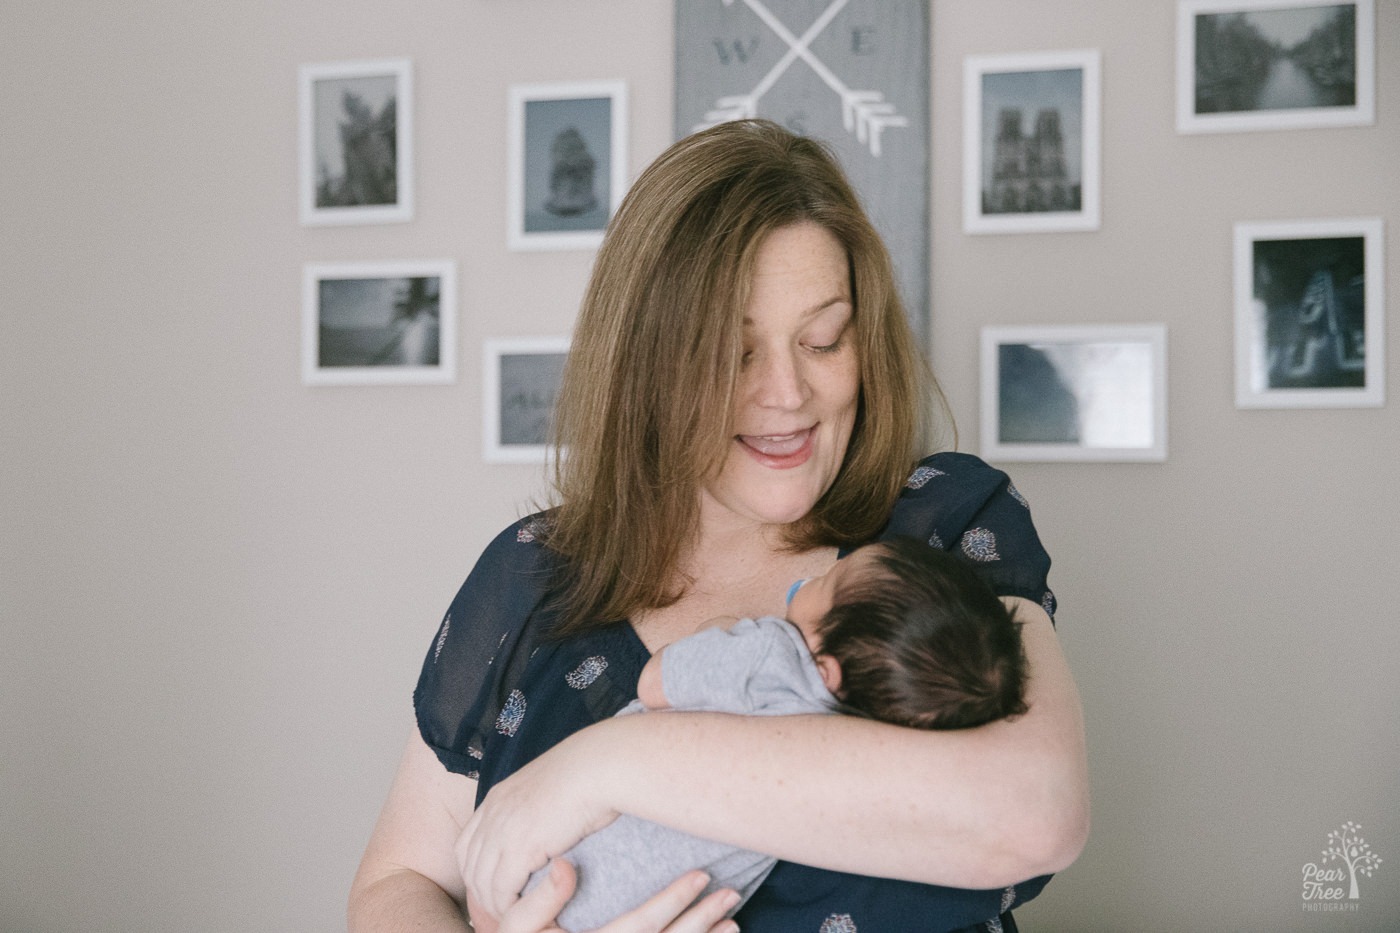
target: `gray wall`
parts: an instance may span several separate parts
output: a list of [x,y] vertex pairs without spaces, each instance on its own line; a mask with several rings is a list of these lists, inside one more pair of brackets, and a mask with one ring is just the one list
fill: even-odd
[[[668,143],[671,123],[671,6],[659,0],[431,0],[421,3],[4,3],[0,8],[0,308],[3,312],[0,472],[0,928],[10,932],[340,930],[344,893],[411,722],[408,692],[441,613],[483,543],[542,487],[535,467],[481,463],[478,348],[485,337],[566,333],[589,268],[588,253],[512,254],[504,249],[506,88],[513,82],[625,78],[632,95],[630,162],[634,173]],[[1395,600],[1397,409],[1239,412],[1232,398],[1231,223],[1241,219],[1382,215],[1390,226],[1387,266],[1400,275],[1400,3],[1378,0],[1378,122],[1366,128],[1184,137],[1173,131],[1174,3],[1112,0],[933,0],[933,355],[962,427],[962,448],[976,450],[976,345],[981,324],[1166,322],[1170,329],[1171,458],[1162,465],[1015,465],[1054,556],[1062,638],[1084,695],[1092,763],[1095,828],[1087,852],[1022,917],[1029,930],[1392,929],[1400,916],[1399,645]],[[964,54],[1100,47],[1104,82],[1104,221],[1098,233],[964,237],[960,226],[961,62]],[[299,381],[299,274],[304,261],[446,257],[461,264],[461,376],[456,387],[306,389]],[[296,211],[296,69],[301,62],[410,55],[417,77],[418,218],[411,225],[301,228]],[[1352,913],[1305,913],[1300,875],[1343,821],[1355,820],[1384,861]]]

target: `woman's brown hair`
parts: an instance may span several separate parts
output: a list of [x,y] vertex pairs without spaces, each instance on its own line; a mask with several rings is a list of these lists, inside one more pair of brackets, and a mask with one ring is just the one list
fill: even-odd
[[849,259],[862,394],[846,458],[832,486],[807,516],[787,528],[787,544],[794,549],[863,543],[882,527],[925,436],[927,403],[937,391],[914,341],[898,296],[888,254],[832,154],[819,143],[762,120],[728,122],[680,140],[658,158],[635,182],[607,229],[579,315],[555,414],[554,488],[557,504],[542,529],[546,543],[566,559],[556,595],[560,615],[555,635],[573,634],[672,603],[685,592],[678,570],[697,526],[699,493],[725,457],[742,350],[741,327],[757,251],[766,234],[799,221],[817,223],[837,237]]

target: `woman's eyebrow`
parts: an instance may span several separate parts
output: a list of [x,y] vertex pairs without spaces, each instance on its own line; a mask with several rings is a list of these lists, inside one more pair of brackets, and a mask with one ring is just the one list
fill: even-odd
[[[834,306],[840,304],[853,305],[851,299],[844,293],[819,302],[799,313],[799,319],[804,320],[814,317]],[[751,318],[747,315],[742,320],[742,324],[749,325],[753,323]]]

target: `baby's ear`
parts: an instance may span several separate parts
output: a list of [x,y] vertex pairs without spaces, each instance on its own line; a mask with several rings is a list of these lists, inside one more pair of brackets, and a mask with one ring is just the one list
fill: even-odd
[[842,672],[839,662],[831,654],[814,654],[814,660],[817,666],[823,682],[827,689],[834,695],[839,696],[842,679]]

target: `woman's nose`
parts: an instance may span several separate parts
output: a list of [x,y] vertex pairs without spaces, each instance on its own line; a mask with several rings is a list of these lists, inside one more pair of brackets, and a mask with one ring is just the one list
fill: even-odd
[[763,353],[751,365],[749,377],[751,381],[752,395],[756,402],[764,407],[784,409],[795,409],[804,405],[809,393],[809,386],[800,362],[790,350]]

